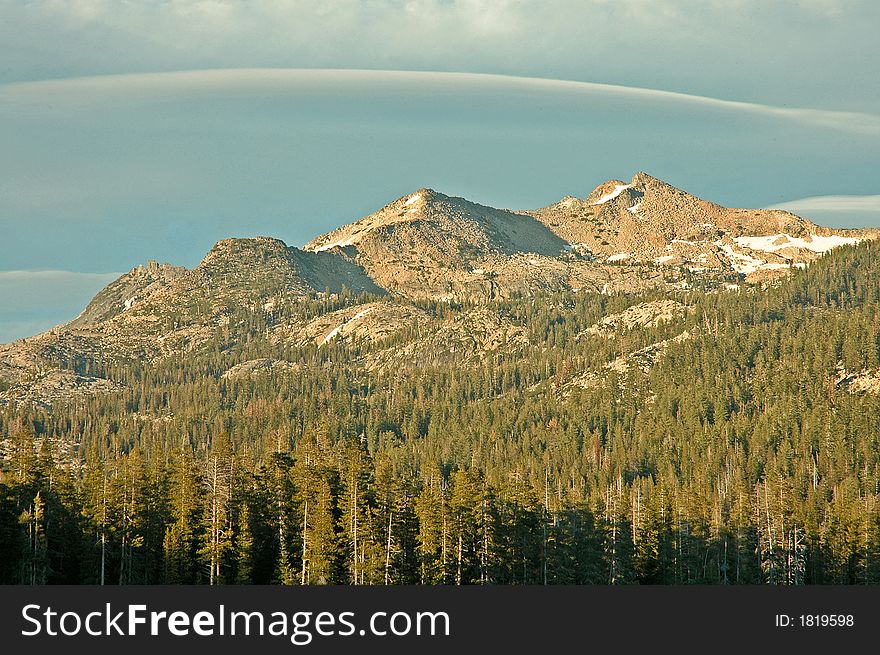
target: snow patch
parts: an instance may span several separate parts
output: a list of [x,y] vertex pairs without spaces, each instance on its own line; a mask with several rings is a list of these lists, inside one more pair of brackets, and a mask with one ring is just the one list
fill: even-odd
[[353,323],[373,311],[374,307],[370,307],[359,312],[349,319],[333,329],[324,338],[321,343],[321,345],[325,345]]
[[124,310],[122,311],[127,311],[131,309],[134,305],[136,302],[136,297],[132,297],[130,298],[125,300],[124,303]]
[[607,257],[607,262],[616,262],[625,260],[630,258],[632,254],[623,252],[619,253]]
[[715,243],[727,256],[730,260],[731,267],[737,272],[747,275],[770,265],[762,260],[734,251],[731,245],[719,241]]
[[677,256],[673,255],[665,255],[655,258],[655,262],[661,265],[673,260],[677,259]]
[[615,185],[614,190],[601,197],[597,200],[589,204],[598,205],[603,204],[615,198],[623,191],[632,187],[631,183],[624,185]]
[[413,204],[421,199],[421,194],[415,194],[411,196],[405,201],[405,205],[408,206]]
[[853,237],[843,237],[838,235],[824,236],[812,234],[807,238],[793,237],[784,233],[773,235],[752,237],[746,236],[741,236],[734,239],[738,245],[755,250],[767,252],[775,252],[790,247],[807,249],[819,253],[824,253],[834,248],[844,245],[854,245],[860,242],[860,239]]
[[354,241],[354,236],[344,240],[335,241],[326,243],[314,249],[314,252],[319,252],[331,249],[337,247],[344,247],[348,246],[353,245]]
[[635,204],[627,209],[627,211],[634,215],[636,215],[642,203],[640,201]]

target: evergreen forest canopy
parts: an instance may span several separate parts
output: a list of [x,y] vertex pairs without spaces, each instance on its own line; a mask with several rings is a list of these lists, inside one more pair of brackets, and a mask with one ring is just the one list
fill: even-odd
[[[360,364],[375,344],[342,340],[299,347],[267,340],[266,315],[246,308],[236,310],[247,328],[235,336],[219,331],[204,350],[151,363],[78,361],[71,368],[99,372],[125,389],[52,407],[10,403],[0,413],[4,465],[0,482],[0,583],[363,584],[875,584],[880,576],[880,396],[840,385],[845,373],[880,369],[880,260],[876,243],[840,248],[775,286],[720,293],[690,289],[674,297],[694,310],[680,319],[644,329],[617,328],[611,336],[584,336],[584,330],[611,312],[671,294],[609,295],[568,292],[493,301],[488,306],[528,329],[529,345],[472,358],[370,370]],[[369,300],[368,296],[316,294],[284,312],[314,315]],[[222,376],[232,365],[257,358],[284,359],[299,366],[236,379]],[[667,346],[652,365],[608,368],[608,361],[667,339]],[[437,316],[465,310],[460,304],[422,302],[420,308]],[[574,374],[598,371],[595,385],[571,385]],[[404,330],[381,345],[405,344],[412,335]]]

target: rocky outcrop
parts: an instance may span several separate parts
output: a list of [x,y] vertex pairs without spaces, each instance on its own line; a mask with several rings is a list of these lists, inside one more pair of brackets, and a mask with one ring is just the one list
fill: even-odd
[[94,376],[80,375],[69,371],[56,369],[48,371],[31,379],[21,381],[6,391],[0,394],[0,405],[11,403],[19,404],[28,403],[48,410],[55,404],[69,402],[74,399],[99,394],[111,393],[121,390],[122,386],[109,380]]
[[880,370],[865,370],[854,372],[849,372],[839,368],[836,382],[836,386],[853,394],[880,394]]
[[618,329],[629,330],[636,328],[653,328],[665,323],[669,323],[682,318],[693,310],[680,302],[670,299],[663,299],[634,305],[621,312],[610,314],[585,330],[585,334],[608,337],[613,336]]
[[521,350],[529,345],[528,333],[524,326],[517,324],[502,313],[484,308],[479,308],[460,314],[438,323],[407,343],[368,355],[365,362],[367,368],[375,370],[400,370],[424,368],[466,362],[475,358],[479,360],[490,355]]
[[308,322],[280,325],[273,331],[272,336],[274,340],[301,346],[312,343],[321,347],[340,341],[364,341],[370,343],[380,342],[404,331],[416,329],[419,324],[426,325],[432,323],[433,319],[426,312],[406,303],[396,302],[377,302],[350,306],[342,309],[318,316]]
[[171,284],[185,274],[188,270],[167,263],[163,264],[151,260],[146,266],[139,265],[107,286],[93,299],[82,313],[67,325],[74,328],[93,326],[110,319],[131,309],[135,306]]
[[589,370],[573,376],[561,385],[560,390],[564,395],[570,395],[576,388],[585,389],[596,388],[604,384],[615,375],[624,376],[631,372],[646,375],[671,344],[679,343],[692,337],[690,332],[686,331],[670,339],[666,339],[622,355],[607,363],[599,370]]

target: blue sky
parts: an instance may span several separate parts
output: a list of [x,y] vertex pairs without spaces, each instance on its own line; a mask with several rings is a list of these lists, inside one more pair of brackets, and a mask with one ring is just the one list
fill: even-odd
[[541,207],[567,194],[584,196],[600,182],[644,170],[704,197],[733,206],[782,206],[829,225],[880,225],[880,86],[872,81],[879,49],[873,31],[880,22],[880,3],[819,0],[796,2],[620,0],[612,2],[434,0],[313,3],[273,0],[256,3],[201,0],[120,3],[107,0],[0,2],[0,342],[34,333],[74,317],[112,276],[150,258],[193,267],[218,238],[267,234],[296,245],[424,185],[498,207]]

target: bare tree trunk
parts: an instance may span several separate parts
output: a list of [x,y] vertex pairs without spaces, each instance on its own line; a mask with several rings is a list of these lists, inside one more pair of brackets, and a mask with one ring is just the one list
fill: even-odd
[[309,562],[307,548],[307,528],[308,506],[308,500],[306,500],[304,504],[302,535],[302,562],[301,585],[305,586],[309,581],[307,570]]
[[390,584],[390,566],[392,542],[392,525],[393,511],[389,511],[386,546],[385,571],[385,584],[386,586]]
[[354,470],[352,468],[351,483],[351,520],[353,548],[352,549],[352,577],[354,586],[358,584],[358,518],[357,511],[358,507],[357,502],[357,482]]
[[484,495],[481,502],[481,519],[482,541],[482,547],[480,556],[481,564],[481,584],[487,584],[487,573],[488,547],[488,534],[486,522],[486,500]]
[[107,502],[106,496],[107,490],[107,485],[106,474],[104,474],[103,479],[102,510],[101,557],[100,586],[104,586],[105,582],[106,542],[106,524]]
[[218,563],[217,559],[219,543],[218,510],[218,496],[217,492],[218,464],[216,456],[213,458],[212,475],[212,486],[211,493],[212,499],[211,514],[211,549],[210,576],[209,584],[213,586],[215,583],[215,574],[218,567]]

